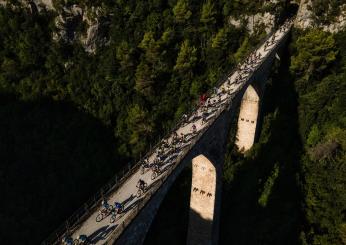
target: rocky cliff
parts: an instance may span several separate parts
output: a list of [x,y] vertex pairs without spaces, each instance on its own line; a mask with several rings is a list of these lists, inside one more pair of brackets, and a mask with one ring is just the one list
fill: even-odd
[[[53,35],[53,39],[57,41],[61,40],[65,42],[80,42],[88,53],[95,53],[98,46],[106,45],[108,40],[106,35],[109,24],[109,15],[103,11],[101,6],[96,7],[92,6],[91,7],[85,6],[79,6],[75,4],[72,5],[67,3],[63,4],[59,2],[51,0],[23,0],[19,3],[19,7],[28,9],[32,14],[42,11],[51,11],[56,14],[55,23],[57,30]],[[0,5],[15,7],[18,7],[10,4],[9,1],[4,0],[0,0]]]
[[[322,23],[319,19],[320,16],[314,12],[313,4],[312,0],[301,0],[299,9],[296,20],[295,26],[301,29],[305,29],[314,27],[321,28],[325,31],[333,33],[336,33],[344,29],[346,25],[346,5],[341,3],[338,7],[337,15],[329,18],[330,20],[326,23]],[[326,18],[331,11],[330,11],[332,7],[330,3],[326,5],[328,6],[323,15]]]

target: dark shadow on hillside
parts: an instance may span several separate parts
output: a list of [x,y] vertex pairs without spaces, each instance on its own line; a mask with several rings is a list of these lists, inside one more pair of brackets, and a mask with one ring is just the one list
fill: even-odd
[[0,203],[2,213],[0,229],[4,234],[1,239],[2,244],[38,244],[44,239],[89,198],[121,167],[120,162],[116,162],[116,158],[113,148],[115,143],[112,135],[112,131],[106,128],[96,119],[75,109],[72,105],[43,100],[36,102],[22,102],[8,96],[1,99],[0,104],[0,192],[1,200],[7,200]]
[[[259,143],[254,146],[248,157],[238,162],[239,166],[230,185],[225,185],[223,196],[221,222],[220,244],[235,244],[239,245],[246,244],[264,244],[268,245],[285,244],[290,245],[299,243],[300,207],[299,203],[300,199],[299,190],[296,181],[298,170],[301,149],[301,145],[298,128],[297,101],[292,79],[290,77],[288,68],[290,63],[289,59],[283,59],[278,74],[273,74],[273,83],[268,88],[264,97],[263,112],[269,123],[270,127],[266,131],[264,123]],[[273,170],[276,163],[279,167],[279,174],[272,188],[266,205],[262,207],[258,201],[264,188],[264,184]],[[289,57],[287,49],[283,57]],[[271,113],[271,119],[267,116]]]
[[181,174],[175,181],[163,201],[159,209],[147,234],[144,245],[149,245],[162,244],[169,245],[186,244],[187,231],[188,227],[191,184],[191,169],[187,168]]

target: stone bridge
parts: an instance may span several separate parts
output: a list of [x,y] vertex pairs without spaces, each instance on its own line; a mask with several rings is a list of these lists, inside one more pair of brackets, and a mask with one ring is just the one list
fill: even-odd
[[[222,172],[228,134],[233,117],[239,114],[236,144],[241,152],[251,148],[255,140],[259,130],[261,99],[264,93],[265,84],[275,57],[287,39],[293,22],[288,20],[275,31],[234,70],[223,79],[215,93],[211,94],[206,102],[194,110],[192,114],[161,141],[159,145],[146,155],[148,161],[152,163],[160,157],[160,168],[162,172],[158,177],[154,176],[152,170],[141,172],[139,163],[130,168],[123,178],[103,191],[91,204],[87,204],[63,226],[62,230],[58,231],[41,244],[59,244],[64,236],[69,236],[74,239],[81,234],[87,235],[92,244],[142,244],[159,207],[169,189],[184,168],[192,163],[192,179],[190,205],[189,224],[187,243],[192,245],[217,244],[220,215]],[[102,197],[107,198],[111,205],[116,201],[122,203],[125,211],[117,215],[114,222],[110,222],[109,216],[96,223],[96,218],[101,207],[100,203]],[[142,195],[138,197],[136,185],[139,179],[145,180],[148,184],[148,190]],[[161,144],[161,152],[158,148]],[[195,130],[191,129],[195,125]]]

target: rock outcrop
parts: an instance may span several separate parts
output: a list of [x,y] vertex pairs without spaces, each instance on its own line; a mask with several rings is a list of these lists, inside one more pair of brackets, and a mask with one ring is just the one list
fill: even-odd
[[266,13],[258,13],[254,15],[248,16],[250,15],[244,15],[239,18],[236,18],[232,16],[231,15],[228,22],[238,28],[243,24],[245,25],[250,35],[254,34],[256,30],[257,30],[262,27],[264,27],[265,32],[268,34],[273,29],[275,21],[276,16],[268,12],[264,12]]
[[[312,0],[301,0],[299,9],[295,23],[295,27],[303,30],[314,27],[321,28],[325,31],[333,33],[336,33],[344,29],[346,25],[346,12],[345,10],[341,11],[340,15],[335,17],[334,21],[332,23],[323,25],[316,22],[314,18],[314,14],[312,11]],[[341,5],[339,9],[345,9],[345,5]]]
[[[55,24],[58,30],[53,35],[53,39],[56,41],[62,40],[62,41],[71,43],[76,42],[80,42],[88,53],[95,53],[98,46],[106,45],[108,42],[107,33],[107,29],[109,25],[107,15],[103,13],[101,7],[93,7],[89,8],[85,6],[82,7],[75,4],[74,5],[58,6],[54,6],[53,0],[22,0],[17,7],[26,8],[33,14],[45,10],[53,11],[57,13],[55,20]],[[5,5],[9,2],[5,0],[0,0],[0,5]]]
[[102,34],[105,32],[99,31],[106,26],[105,17],[101,14],[102,12],[100,8],[94,8],[96,7],[89,8],[85,7],[84,9],[76,5],[73,5],[69,7],[64,7],[58,11],[58,16],[56,19],[56,25],[58,28],[58,32],[55,33],[54,38],[56,40],[63,40],[69,42],[80,41],[87,52],[92,53],[96,53],[97,46],[104,45],[107,43],[107,38]]

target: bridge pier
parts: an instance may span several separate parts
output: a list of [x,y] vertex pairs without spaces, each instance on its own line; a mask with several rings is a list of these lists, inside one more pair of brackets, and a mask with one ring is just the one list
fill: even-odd
[[255,90],[254,86],[250,84],[247,88],[243,96],[241,103],[238,121],[237,127],[236,144],[240,152],[244,152],[250,149],[254,143],[255,139],[259,115],[260,98],[259,93]]
[[187,244],[191,245],[212,244],[212,229],[214,217],[215,200],[216,188],[216,181],[217,175],[215,166],[203,155],[199,155],[192,160],[192,180],[190,200],[189,229],[188,231]]

